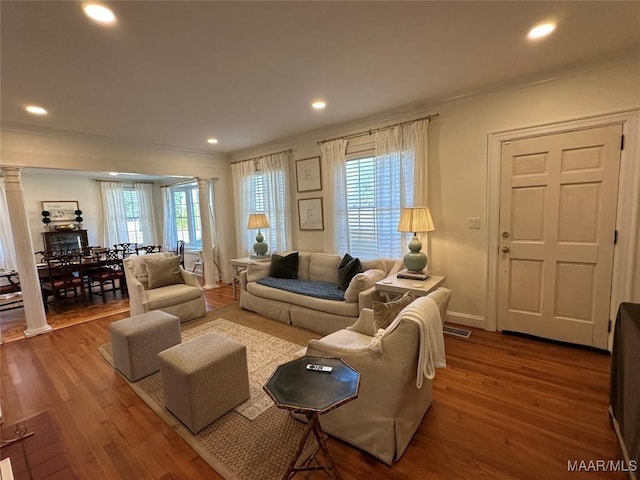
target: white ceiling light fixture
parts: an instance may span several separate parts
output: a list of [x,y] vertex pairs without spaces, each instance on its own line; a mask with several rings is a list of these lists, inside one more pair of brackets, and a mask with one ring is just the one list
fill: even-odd
[[48,114],[47,110],[42,107],[34,105],[27,105],[26,107],[25,105],[25,110],[30,113],[36,115],[44,115]]
[[104,5],[97,3],[85,3],[82,7],[86,15],[95,21],[104,24],[112,24],[116,22],[116,18],[112,11]]
[[530,40],[535,40],[543,38],[550,34],[555,30],[556,26],[555,22],[546,22],[541,24],[534,26],[529,32],[527,36]]
[[218,142],[219,141],[215,138],[208,138],[207,141],[207,143],[212,144],[217,144]]
[[317,100],[312,103],[312,108],[316,110],[321,110],[325,108],[326,106],[326,102],[321,100]]
[[120,174],[117,172],[109,172],[109,175],[112,176],[117,176]]

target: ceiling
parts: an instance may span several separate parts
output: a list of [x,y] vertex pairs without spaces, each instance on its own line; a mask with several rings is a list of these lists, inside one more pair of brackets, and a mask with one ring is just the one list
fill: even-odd
[[[547,78],[561,72],[639,53],[640,49],[640,2],[524,2],[268,2],[159,1],[107,2],[117,17],[116,26],[104,27],[87,19],[78,1],[1,1],[1,88],[0,115],[4,128],[44,128],[99,135],[132,142],[208,152],[229,153],[312,130],[417,105],[423,105],[512,83]],[[558,29],[549,37],[533,44],[525,35],[534,24],[547,20],[557,21]],[[25,104],[40,104],[50,113],[39,118],[24,111]],[[326,99],[327,109],[318,112],[309,107],[312,99]],[[207,137],[219,138],[218,145],[207,145]]]

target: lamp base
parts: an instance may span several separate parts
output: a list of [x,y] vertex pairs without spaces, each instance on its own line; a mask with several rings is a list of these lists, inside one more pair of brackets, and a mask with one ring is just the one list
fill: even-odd
[[265,255],[268,250],[268,244],[264,242],[264,237],[261,233],[259,229],[258,232],[256,236],[256,243],[254,243],[253,248],[257,256],[265,256]]
[[410,252],[405,255],[403,259],[404,261],[404,265],[408,271],[413,272],[422,272],[425,268],[427,264],[427,255],[422,252]]

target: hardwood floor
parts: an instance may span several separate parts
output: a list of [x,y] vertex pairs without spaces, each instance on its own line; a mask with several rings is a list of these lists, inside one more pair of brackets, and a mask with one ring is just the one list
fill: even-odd
[[[434,384],[434,401],[403,458],[390,468],[356,449],[334,439],[329,440],[329,449],[345,480],[482,478],[489,479],[625,479],[622,472],[567,472],[568,462],[578,460],[618,460],[621,454],[607,414],[610,357],[605,354],[496,333],[474,331],[469,340],[445,336],[448,367],[438,371]],[[5,344],[0,347],[1,402],[6,425],[46,410],[60,428],[68,459],[78,479],[222,479],[129,388],[125,381],[108,366],[95,348],[109,341],[108,325],[128,314],[119,313],[35,337]],[[230,286],[206,292],[208,309],[234,302]],[[295,478],[324,479],[320,473],[309,473]]]

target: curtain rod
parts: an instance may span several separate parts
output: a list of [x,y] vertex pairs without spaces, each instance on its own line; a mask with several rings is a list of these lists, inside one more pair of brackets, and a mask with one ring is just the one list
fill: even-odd
[[96,182],[101,183],[108,183],[106,182],[113,183],[119,183],[134,184],[138,183],[147,184],[154,184],[154,182],[150,181],[136,181],[130,180],[132,181],[124,180],[113,180],[95,179]]
[[197,183],[197,178],[191,178],[193,179],[178,181],[174,183],[163,185],[161,185],[162,188],[167,187],[173,187]]
[[341,139],[346,139],[355,138],[363,136],[370,135],[373,133],[391,128],[393,127],[405,125],[419,121],[424,120],[430,120],[439,116],[439,113],[434,114],[412,120],[390,125],[383,127],[372,129],[365,131],[333,138],[323,140],[317,142],[318,145],[323,144],[330,141]]
[[240,160],[229,163],[232,164],[241,163],[245,162],[254,161],[266,156],[272,155],[276,155],[282,153],[291,153],[293,149],[289,149],[281,151],[272,153],[259,156],[243,160]]

